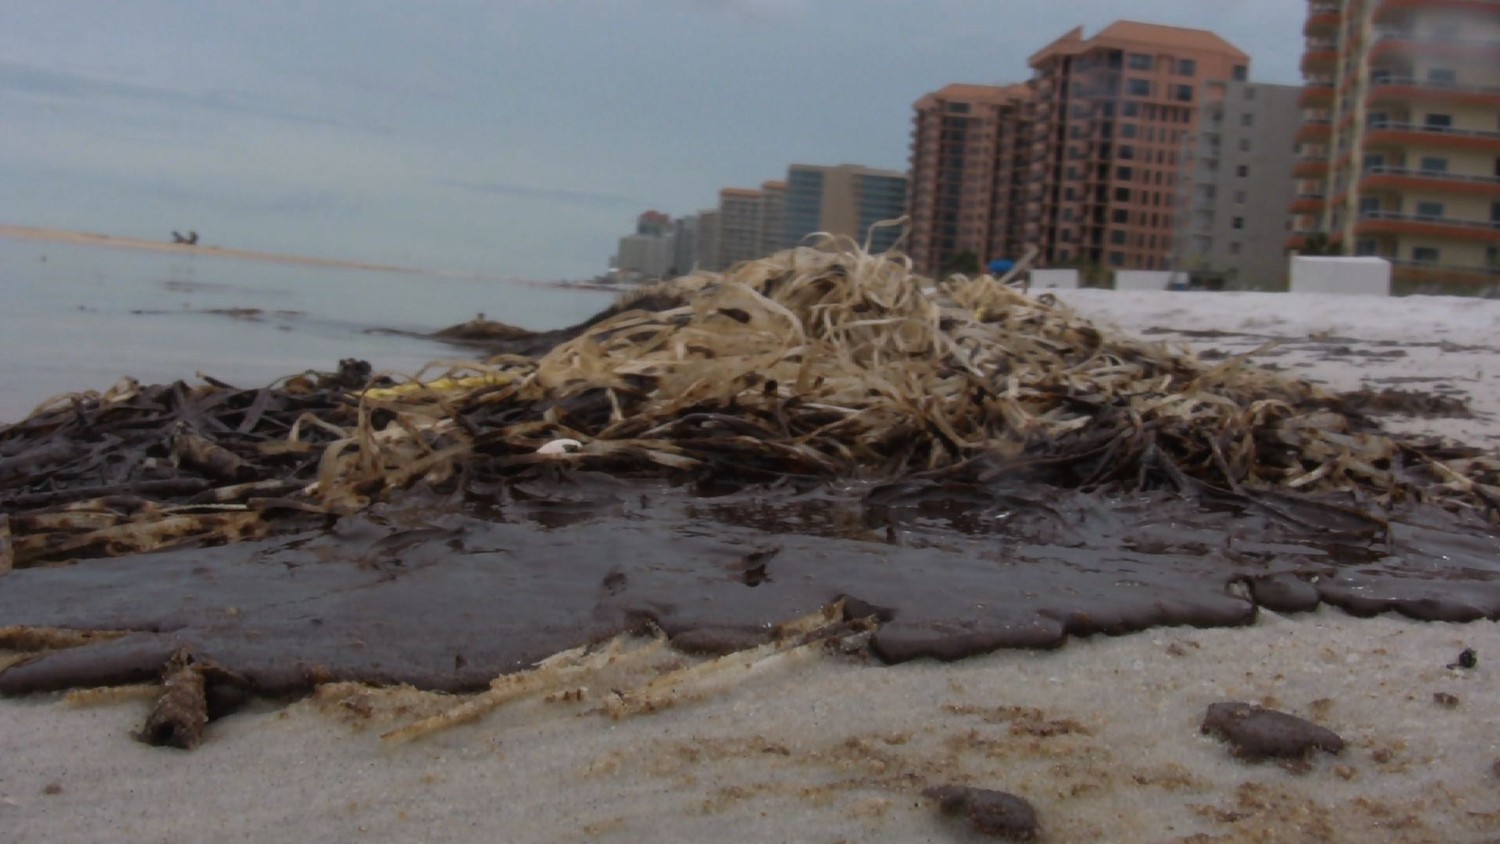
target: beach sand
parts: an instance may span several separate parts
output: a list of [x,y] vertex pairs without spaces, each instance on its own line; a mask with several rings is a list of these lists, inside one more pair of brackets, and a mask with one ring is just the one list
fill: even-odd
[[[458,700],[408,691],[339,687],[286,706],[263,703],[210,725],[205,744],[190,753],[149,747],[133,740],[150,703],[143,699],[74,707],[55,694],[0,702],[0,829],[14,841],[358,840],[363,841],[978,841],[960,821],[938,815],[922,788],[953,782],[1012,792],[1033,802],[1048,842],[1348,841],[1477,842],[1500,840],[1500,624],[1435,624],[1390,617],[1360,619],[1327,609],[1288,617],[1263,611],[1255,626],[1231,629],[1165,628],[1126,636],[1074,639],[1056,651],[1009,651],[949,664],[919,662],[886,667],[816,650],[764,663],[748,676],[728,671],[720,683],[663,711],[616,720],[597,711],[621,677],[583,679],[582,701],[523,698],[478,721],[391,747],[379,734]],[[1134,333],[1237,354],[1284,337],[1264,360],[1338,388],[1452,389],[1470,402],[1474,417],[1391,420],[1397,431],[1437,431],[1494,448],[1500,386],[1494,337],[1500,336],[1500,302],[1442,298],[1366,299],[1285,295],[1079,291],[1060,294],[1086,314]],[[1339,756],[1318,755],[1305,768],[1239,761],[1198,729],[1207,705],[1241,699],[1285,710],[1334,729],[1349,743]],[[1465,647],[1478,651],[1477,668],[1447,668]]]

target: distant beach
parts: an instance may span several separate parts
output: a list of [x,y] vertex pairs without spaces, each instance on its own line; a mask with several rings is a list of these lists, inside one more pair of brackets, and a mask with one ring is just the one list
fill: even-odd
[[152,251],[187,255],[201,254],[234,259],[267,261],[314,266],[424,274],[442,276],[458,276],[463,275],[441,271],[339,259],[291,255],[209,245],[192,245],[57,229],[0,224],[0,237],[51,241],[71,244]]

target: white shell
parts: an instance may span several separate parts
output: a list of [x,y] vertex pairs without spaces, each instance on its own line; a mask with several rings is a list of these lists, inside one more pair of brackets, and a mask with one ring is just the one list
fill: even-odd
[[572,453],[581,449],[583,444],[579,440],[568,438],[560,438],[548,442],[537,449],[537,454],[556,455]]

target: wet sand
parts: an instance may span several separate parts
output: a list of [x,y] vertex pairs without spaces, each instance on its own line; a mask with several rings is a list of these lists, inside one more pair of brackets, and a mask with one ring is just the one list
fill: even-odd
[[[1326,609],[1289,616],[1263,611],[1251,627],[1216,630],[1164,628],[1126,636],[1074,638],[1058,651],[1008,651],[944,665],[922,660],[886,668],[820,652],[773,664],[717,695],[618,722],[590,712],[608,692],[595,688],[578,700],[524,700],[474,725],[395,748],[381,746],[377,733],[440,706],[429,695],[356,691],[230,717],[209,726],[210,741],[191,755],[147,748],[127,737],[144,715],[136,703],[72,710],[43,697],[3,703],[8,717],[0,745],[21,761],[0,785],[19,840],[114,837],[191,839],[207,825],[233,836],[265,841],[310,831],[335,838],[465,840],[501,834],[509,840],[623,840],[649,833],[672,841],[726,837],[809,840],[966,840],[960,827],[937,816],[920,791],[950,780],[1015,792],[1034,802],[1049,841],[1304,840],[1484,841],[1500,833],[1494,764],[1500,751],[1487,725],[1500,720],[1491,655],[1500,652],[1496,623],[1420,623],[1389,617],[1358,619]],[[1306,772],[1233,761],[1220,744],[1197,733],[1204,706],[1230,698],[1280,707],[1333,728],[1351,744],[1339,758],[1317,758]],[[1131,301],[1091,293],[1079,299],[1133,330],[1163,325],[1246,333],[1245,319],[1306,320],[1308,302],[1280,299],[1217,301],[1207,293]],[[1444,319],[1453,351],[1424,365],[1423,376],[1466,391],[1482,433],[1491,432],[1500,392],[1477,370],[1497,313],[1489,303],[1462,303],[1469,321]],[[1408,352],[1399,358],[1294,349],[1278,361],[1317,377],[1393,378],[1391,366],[1409,366],[1426,339],[1377,348]],[[1447,307],[1450,299],[1383,303],[1394,325],[1426,308]],[[1480,653],[1474,670],[1445,668],[1465,646]],[[1386,342],[1353,329],[1354,346]],[[209,782],[231,770],[237,789]],[[288,804],[308,807],[286,820]]]

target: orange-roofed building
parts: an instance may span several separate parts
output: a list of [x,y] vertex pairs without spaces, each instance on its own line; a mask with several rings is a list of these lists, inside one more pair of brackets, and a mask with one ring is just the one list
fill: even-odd
[[968,252],[982,264],[994,259],[1017,256],[1020,250],[1024,159],[1020,157],[1027,138],[1025,121],[1031,93],[1025,84],[1003,86],[952,84],[922,97],[915,103],[910,162],[911,179],[907,199],[912,232],[907,250],[920,271],[935,274],[954,267],[955,256]]
[[1040,248],[1042,263],[1054,265],[1078,264],[1127,269],[1167,269],[1172,262],[1178,196],[1186,194],[1184,159],[1197,127],[1201,98],[1215,88],[1202,84],[1207,80],[1246,80],[1249,56],[1209,31],[1119,20],[1088,39],[1077,27],[1031,56],[1033,101],[1027,162],[1023,240]]

